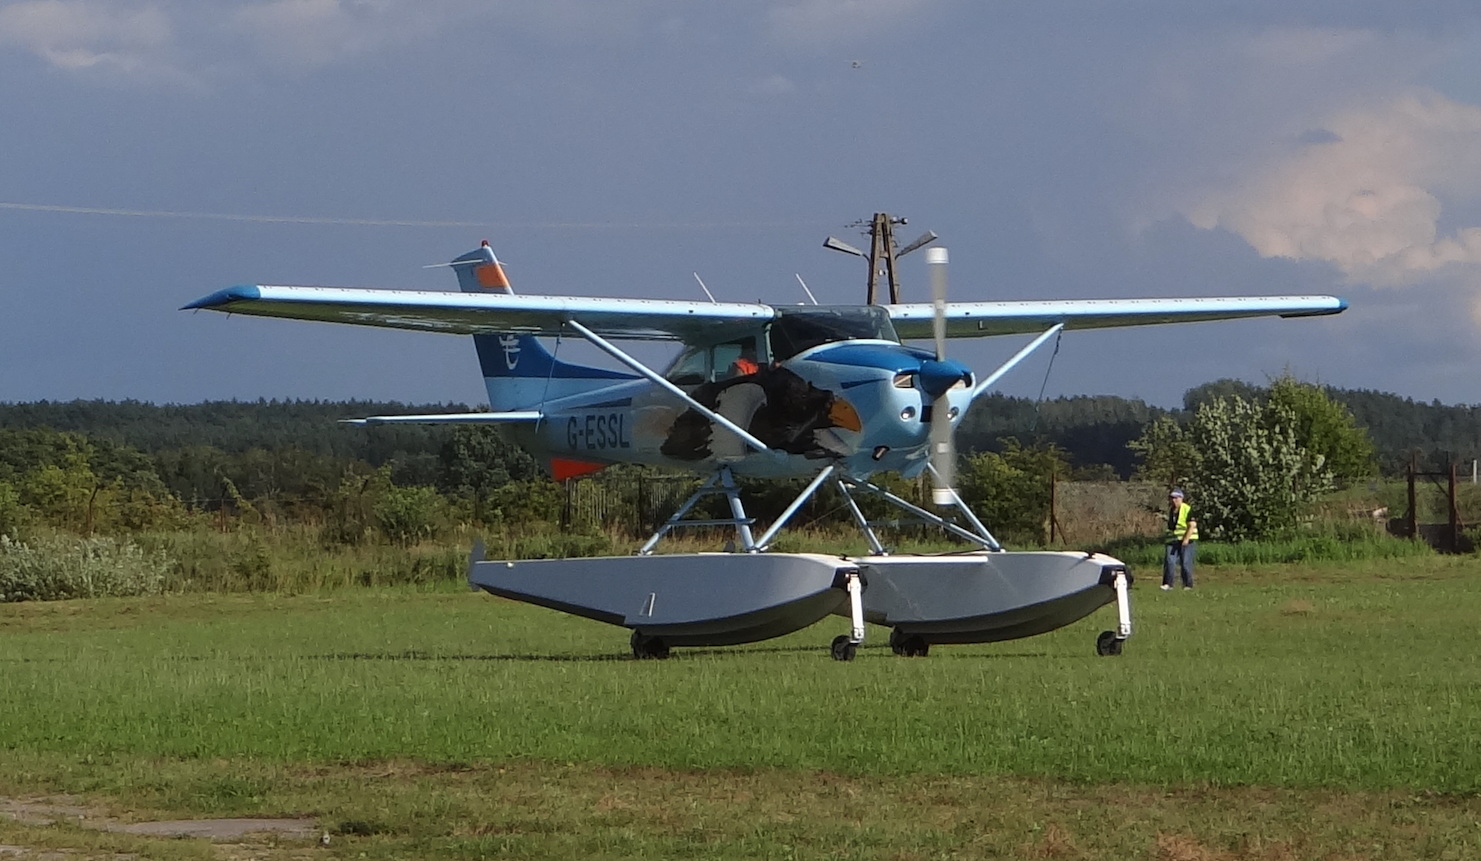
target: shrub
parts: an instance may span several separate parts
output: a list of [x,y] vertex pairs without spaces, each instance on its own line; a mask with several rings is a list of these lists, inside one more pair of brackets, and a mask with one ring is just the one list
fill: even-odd
[[982,452],[966,458],[959,473],[958,486],[963,499],[984,523],[1004,540],[1035,544],[1044,543],[1054,475],[1066,476],[1069,472],[1064,451],[1052,445],[1023,447],[1013,437],[1000,440],[1004,447],[1002,453]]
[[163,553],[148,553],[132,542],[102,537],[82,539],[56,537],[40,538],[23,544],[0,534],[0,601],[57,600],[75,598],[156,594],[162,592],[166,574],[173,563]]
[[29,519],[29,512],[21,502],[19,493],[12,485],[6,482],[0,481],[0,535],[6,535],[15,538],[19,530],[24,527]]
[[374,507],[373,512],[379,529],[394,545],[406,547],[434,536],[442,527],[446,519],[446,502],[435,488],[429,486],[393,487],[388,488]]

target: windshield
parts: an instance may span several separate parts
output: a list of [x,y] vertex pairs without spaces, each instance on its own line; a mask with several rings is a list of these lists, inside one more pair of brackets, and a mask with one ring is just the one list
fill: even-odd
[[895,342],[899,340],[885,308],[878,306],[804,306],[777,308],[777,317],[770,326],[771,351],[773,360],[785,360],[815,346],[833,342],[858,339],[877,339]]

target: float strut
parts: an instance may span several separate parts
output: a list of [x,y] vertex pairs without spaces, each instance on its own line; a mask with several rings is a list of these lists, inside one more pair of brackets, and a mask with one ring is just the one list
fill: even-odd
[[1118,628],[1116,634],[1116,640],[1124,640],[1130,637],[1132,632],[1129,593],[1127,575],[1124,569],[1117,572],[1114,576],[1112,584],[1116,594],[1116,601],[1118,613]]
[[790,520],[808,499],[812,497],[823,483],[836,469],[836,465],[830,464],[823,469],[778,517],[760,538],[756,539],[752,552],[765,551],[775,537]]
[[865,635],[862,600],[863,585],[861,575],[857,570],[848,574],[846,586],[849,596],[851,615],[851,630],[849,640],[851,644],[856,646],[864,641]]

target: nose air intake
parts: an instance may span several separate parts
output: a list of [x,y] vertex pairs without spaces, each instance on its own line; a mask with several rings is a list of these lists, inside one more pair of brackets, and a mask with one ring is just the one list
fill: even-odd
[[923,392],[933,401],[940,397],[958,383],[970,381],[971,375],[969,369],[961,363],[950,359],[928,360],[922,362],[919,373],[919,383]]

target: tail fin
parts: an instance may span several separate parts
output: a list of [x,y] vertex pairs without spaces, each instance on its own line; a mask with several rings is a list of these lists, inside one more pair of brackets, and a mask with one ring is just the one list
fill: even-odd
[[[497,411],[533,406],[544,400],[582,393],[637,377],[615,371],[566,363],[555,358],[535,336],[523,334],[475,334],[473,338],[488,393],[490,409]],[[450,264],[456,273],[461,291],[467,293],[514,293],[501,264],[486,239],[479,248],[455,258]]]

